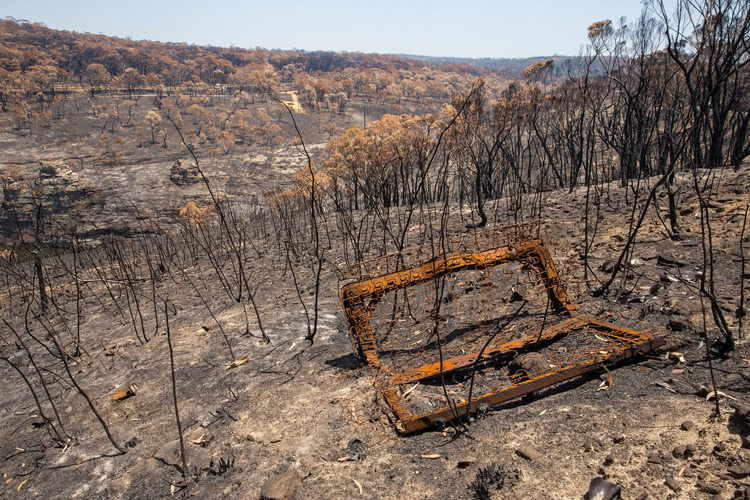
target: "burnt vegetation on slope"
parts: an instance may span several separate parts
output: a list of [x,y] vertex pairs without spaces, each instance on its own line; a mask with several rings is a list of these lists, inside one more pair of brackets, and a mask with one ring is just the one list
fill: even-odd
[[[8,19],[0,23],[0,120],[3,144],[31,144],[3,167],[0,354],[5,376],[17,389],[4,394],[4,407],[24,409],[8,417],[20,430],[7,438],[8,459],[30,452],[41,469],[58,449],[85,448],[89,453],[138,453],[137,433],[114,424],[128,412],[108,399],[115,371],[139,372],[138,356],[160,366],[162,385],[150,395],[176,417],[169,448],[148,449],[160,464],[175,465],[171,484],[192,492],[202,475],[184,445],[182,435],[217,422],[230,427],[240,403],[232,377],[243,368],[257,377],[272,375],[284,386],[323,358],[346,335],[335,313],[338,269],[419,245],[438,257],[451,235],[541,219],[554,243],[573,234],[578,241],[556,251],[571,275],[573,293],[599,311],[620,314],[631,327],[644,326],[660,311],[671,328],[705,344],[705,363],[732,356],[744,336],[746,274],[747,164],[750,116],[750,6],[745,2],[681,2],[672,14],[658,0],[650,4],[640,19],[618,25],[606,20],[589,25],[589,48],[567,64],[540,59],[510,80],[488,70],[466,72],[459,66],[440,67],[392,56],[229,49],[134,41],[50,30],[40,25]],[[77,177],[129,179],[123,171],[150,162],[171,166],[177,159],[192,168],[196,183],[186,187],[167,182],[149,197],[113,191]],[[254,164],[255,171],[243,177],[248,155],[280,153],[292,154],[293,169],[275,171],[271,160]],[[218,474],[203,449],[204,436],[192,436],[209,476],[232,476],[236,458],[222,455]],[[493,488],[516,485],[488,468],[469,487],[478,498]],[[200,355],[186,356],[190,335],[202,335]],[[206,417],[196,393],[216,404]],[[656,266],[641,257],[659,247]],[[148,167],[132,177],[163,176]],[[190,405],[184,430],[178,408]],[[168,336],[171,365],[166,364],[164,335]],[[185,382],[204,385],[191,394]],[[140,405],[139,416],[158,410]],[[198,362],[201,381],[189,372]],[[133,425],[145,433],[146,420]],[[676,302],[691,315],[681,317]]]

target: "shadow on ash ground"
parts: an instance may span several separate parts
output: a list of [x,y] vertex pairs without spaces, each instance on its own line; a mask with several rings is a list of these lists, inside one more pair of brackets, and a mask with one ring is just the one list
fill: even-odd
[[[593,476],[602,476],[623,486],[623,498],[658,499],[750,498],[750,450],[742,445],[748,432],[740,419],[731,418],[730,402],[748,403],[748,345],[741,343],[729,361],[716,360],[717,386],[726,396],[721,401],[722,417],[712,417],[713,404],[698,394],[700,385],[710,380],[704,350],[695,331],[701,320],[694,291],[676,284],[658,284],[657,256],[666,250],[687,262],[690,273],[698,268],[700,256],[695,199],[684,199],[686,239],[671,242],[657,221],[649,221],[633,254],[645,262],[632,272],[633,301],[607,302],[592,299],[584,281],[581,259],[582,226],[580,212],[583,192],[550,194],[546,237],[574,301],[591,313],[609,312],[614,323],[663,333],[669,324],[683,335],[684,371],[662,353],[613,370],[614,384],[609,391],[598,391],[599,373],[579,378],[493,409],[459,435],[453,430],[398,437],[379,409],[368,370],[358,365],[346,332],[336,295],[336,280],[332,273],[325,279],[319,335],[312,346],[302,340],[307,330],[298,303],[282,301],[295,295],[278,290],[269,276],[259,295],[271,345],[245,334],[245,312],[240,304],[217,311],[217,317],[230,337],[237,358],[247,357],[247,363],[232,368],[221,334],[200,303],[180,305],[172,324],[179,405],[186,440],[187,478],[178,473],[179,445],[173,409],[167,343],[162,331],[146,344],[135,342],[131,329],[104,312],[86,316],[83,329],[99,340],[76,368],[76,378],[92,396],[126,454],[116,457],[96,420],[70,386],[65,391],[59,408],[78,442],[66,449],[51,447],[43,428],[35,426],[33,402],[15,381],[1,396],[2,498],[258,498],[265,481],[293,468],[299,475],[293,499],[405,499],[503,498],[582,499]],[[735,217],[748,198],[744,174],[727,181],[725,195],[716,200],[717,259],[725,259],[718,282],[726,307],[736,307],[737,285],[736,247],[740,236]],[[604,212],[592,257],[603,261],[616,255],[624,217]],[[134,381],[140,387],[136,396],[120,402],[110,401],[115,388]],[[12,373],[3,367],[5,381]]]

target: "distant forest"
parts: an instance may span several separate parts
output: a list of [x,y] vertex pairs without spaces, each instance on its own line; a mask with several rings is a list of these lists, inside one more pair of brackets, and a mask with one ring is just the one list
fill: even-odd
[[[224,84],[251,86],[260,71],[277,83],[290,82],[301,72],[310,75],[325,73],[367,73],[377,69],[391,73],[402,71],[418,72],[427,68],[446,73],[465,72],[475,76],[491,72],[489,66],[478,72],[479,65],[460,64],[447,66],[442,61],[438,64],[405,57],[354,52],[292,51],[215,47],[133,40],[94,34],[49,29],[45,25],[7,17],[0,21],[0,79],[5,104],[12,92],[21,89],[51,91],[54,84],[75,83],[117,84],[116,79],[126,78],[119,83],[129,86],[133,78],[140,84],[139,74],[144,80],[144,85],[173,87],[187,83]],[[505,76],[520,78],[524,63],[520,61],[511,67],[505,66],[501,68]],[[359,86],[368,85],[366,76],[357,80]],[[380,86],[385,83],[381,78],[373,84]]]
[[536,63],[550,60],[554,61],[558,70],[567,64],[576,65],[579,59],[579,56],[562,56],[556,55],[549,57],[545,56],[521,58],[472,58],[450,57],[440,57],[404,54],[395,54],[395,56],[424,62],[433,65],[452,68],[460,68],[465,71],[479,74],[482,72],[477,70],[486,70],[495,72],[510,79],[520,78],[524,69]]

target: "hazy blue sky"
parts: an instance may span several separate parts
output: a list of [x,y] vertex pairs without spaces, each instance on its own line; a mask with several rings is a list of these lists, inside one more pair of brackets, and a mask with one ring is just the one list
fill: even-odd
[[0,16],[45,23],[50,28],[123,37],[205,45],[290,49],[348,51],[470,57],[522,57],[542,55],[575,55],[586,42],[587,26],[603,19],[617,20],[623,16],[635,21],[642,9],[641,0],[516,0],[444,1],[376,0],[371,2],[330,0],[277,2],[272,1],[208,0],[174,0],[107,2],[88,0],[0,0]]

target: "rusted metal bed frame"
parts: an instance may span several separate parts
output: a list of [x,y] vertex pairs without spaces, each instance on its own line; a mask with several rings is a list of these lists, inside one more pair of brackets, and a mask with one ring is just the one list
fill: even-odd
[[[342,274],[350,280],[340,286],[340,295],[350,335],[362,360],[374,370],[377,388],[399,432],[407,434],[443,424],[596,369],[606,363],[613,364],[644,353],[661,345],[660,339],[581,313],[568,297],[549,253],[539,237],[536,224],[537,236],[529,235],[529,226],[503,228],[473,245],[491,245],[483,249],[470,249],[471,244],[452,245],[454,249],[436,257],[411,261],[403,255],[390,256],[368,263],[362,263]],[[437,306],[451,301],[442,294],[448,286],[458,291],[456,302],[474,296],[479,306],[472,310],[472,302],[465,302],[459,312],[465,320],[451,331],[440,331],[441,311]],[[531,290],[526,301],[517,291],[513,311],[520,301],[519,311],[533,301],[533,310],[517,322],[509,312],[511,300],[481,298],[501,294],[513,278]],[[508,365],[525,353],[539,353],[545,366],[519,375],[508,371]],[[492,315],[494,309],[505,311],[496,318],[473,322],[472,314]],[[434,307],[417,319],[414,310],[432,301]],[[495,246],[500,234],[509,236],[505,245]],[[525,321],[510,335],[506,332]]]

